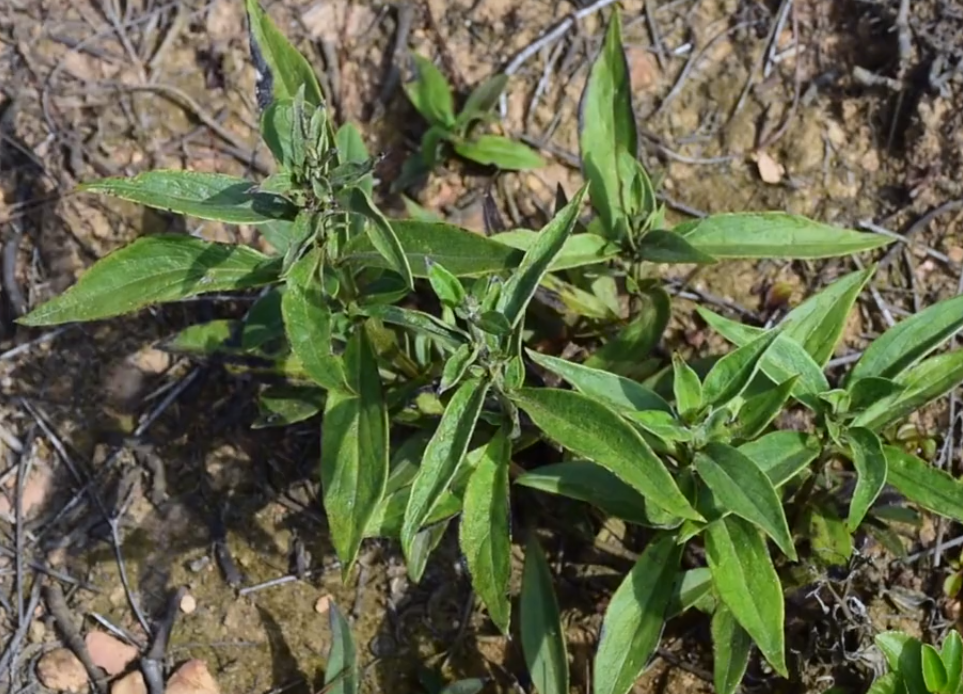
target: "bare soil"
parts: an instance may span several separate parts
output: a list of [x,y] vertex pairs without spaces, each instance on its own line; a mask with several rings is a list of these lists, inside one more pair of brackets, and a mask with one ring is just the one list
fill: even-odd
[[[252,430],[256,378],[172,357],[157,348],[160,341],[195,321],[243,314],[249,300],[222,296],[168,306],[121,319],[49,332],[14,327],[13,318],[69,286],[94,260],[144,234],[177,231],[264,247],[254,230],[178,218],[71,191],[80,181],[165,167],[260,175],[271,168],[267,151],[257,143],[252,69],[240,0],[7,0],[0,10],[0,239],[3,261],[0,300],[0,546],[69,577],[68,604],[82,632],[108,623],[144,639],[122,583],[107,514],[116,514],[118,546],[140,611],[157,617],[173,587],[187,585],[198,609],[178,617],[168,653],[170,664],[204,658],[224,692],[320,691],[331,634],[319,599],[329,597],[351,617],[370,691],[417,692],[417,668],[444,658],[447,676],[489,676],[500,691],[528,686],[517,640],[501,638],[474,603],[453,536],[444,541],[420,586],[408,583],[396,546],[367,544],[360,570],[343,583],[334,562],[316,489],[317,422],[284,430]],[[725,210],[783,209],[849,228],[868,224],[911,237],[886,258],[836,357],[850,355],[893,320],[959,291],[963,258],[963,4],[958,0],[916,0],[902,17],[899,0],[761,2],[746,0],[624,0],[622,10],[645,163],[660,180],[673,218]],[[546,0],[425,0],[400,3],[278,0],[267,9],[317,66],[337,117],[360,125],[372,151],[385,152],[388,184],[424,128],[391,77],[398,68],[396,43],[436,59],[462,95],[586,3]],[[847,572],[816,581],[788,601],[794,684],[774,680],[754,661],[746,689],[807,691],[865,682],[873,673],[872,634],[895,625],[935,638],[959,617],[960,605],[940,592],[958,528],[928,519],[901,540],[918,561],[900,563],[870,540]],[[412,196],[456,223],[481,231],[483,194],[491,187],[506,218],[529,227],[549,209],[556,187],[578,188],[577,104],[591,59],[601,39],[606,11],[590,13],[519,66],[510,83],[502,129],[540,147],[550,163],[536,172],[498,176],[450,161]],[[641,539],[617,526],[573,536],[570,505],[527,495],[515,527],[538,523],[555,562],[576,690],[587,691],[602,612]],[[854,260],[827,262],[726,263],[695,273],[679,267],[665,274],[681,296],[665,345],[691,353],[719,351],[723,344],[693,318],[693,300],[764,323],[853,266]],[[636,692],[711,690],[711,650],[707,624],[695,617],[673,627]],[[24,641],[17,640],[9,691],[35,685],[33,663],[63,637],[41,599]],[[17,606],[43,574],[0,557],[0,650],[20,629]],[[920,432],[952,443],[939,460],[958,474],[959,450],[955,400],[918,418]],[[289,575],[291,550],[303,544],[311,557],[305,578],[249,591],[250,587]],[[233,587],[219,560],[229,554],[241,578]],[[385,196],[384,205],[401,215],[400,200]],[[13,522],[18,499],[25,522]]]

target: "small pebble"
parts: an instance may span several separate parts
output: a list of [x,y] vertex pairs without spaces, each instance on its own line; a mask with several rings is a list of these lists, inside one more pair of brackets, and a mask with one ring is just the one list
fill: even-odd
[[85,642],[93,663],[107,672],[111,676],[119,674],[125,670],[139,656],[138,649],[105,632],[99,631],[90,631],[85,638]]
[[328,612],[330,607],[331,599],[330,595],[324,595],[319,598],[316,602],[314,608],[317,614],[324,614]]
[[135,670],[120,678],[111,685],[110,694],[149,694],[142,674],[139,670]]
[[219,687],[209,671],[205,662],[200,660],[191,660],[182,665],[170,678],[165,689],[165,694],[219,694]]
[[179,606],[181,611],[186,614],[191,614],[196,610],[197,604],[196,599],[190,594],[186,594],[181,598]]
[[188,567],[191,572],[197,573],[203,570],[211,562],[209,555],[204,555],[188,563]]
[[41,683],[49,690],[71,692],[81,692],[87,689],[88,677],[83,665],[73,652],[66,648],[59,648],[46,653],[37,664],[37,676]]

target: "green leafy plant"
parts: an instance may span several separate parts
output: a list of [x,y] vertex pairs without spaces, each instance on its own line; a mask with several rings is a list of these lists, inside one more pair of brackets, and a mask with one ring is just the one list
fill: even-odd
[[435,168],[446,147],[462,158],[484,165],[488,165],[507,170],[518,170],[536,168],[545,164],[540,156],[526,145],[503,136],[476,132],[479,126],[492,121],[492,111],[507,84],[508,75],[500,74],[490,77],[475,88],[465,101],[460,110],[456,114],[451,86],[438,68],[430,60],[413,53],[414,79],[405,84],[405,91],[411,103],[430,125],[422,137],[419,152],[406,162],[403,180],[407,181],[421,173],[429,172]]
[[873,694],[885,694],[904,691],[910,694],[957,694],[963,684],[963,640],[955,629],[945,637],[941,650],[923,642],[901,631],[890,631],[876,635],[876,645],[884,655],[889,671],[874,682],[869,691]]
[[[85,189],[196,217],[256,226],[274,249],[271,253],[174,234],[144,237],[100,260],[72,287],[20,321],[35,326],[103,319],[209,292],[259,290],[259,298],[242,319],[218,319],[171,336],[166,348],[195,356],[217,354],[234,367],[282,376],[261,392],[259,426],[283,425],[322,416],[321,489],[333,544],[347,576],[366,537],[398,539],[412,580],[419,581],[431,554],[454,523],[475,591],[499,630],[512,631],[510,501],[530,489],[577,499],[646,533],[647,547],[611,600],[595,660],[595,694],[625,694],[656,651],[665,622],[693,608],[711,615],[717,690],[728,694],[738,686],[755,645],[777,673],[787,676],[783,595],[797,559],[827,565],[848,559],[855,532],[893,540],[892,507],[876,504],[888,484],[915,506],[963,522],[963,483],[929,464],[892,434],[902,420],[963,382],[963,351],[940,351],[963,327],[961,298],[940,302],[897,324],[872,343],[841,382],[826,371],[857,298],[876,268],[845,275],[767,328],[744,325],[701,307],[698,314],[733,347],[721,357],[689,362],[676,355],[667,363],[655,354],[673,307],[656,274],[661,263],[709,264],[729,258],[821,258],[873,250],[888,240],[781,213],[721,214],[671,225],[637,153],[637,134],[617,13],[613,16],[583,94],[579,134],[586,184],[570,198],[559,190],[554,212],[539,230],[513,229],[485,237],[439,221],[386,219],[375,203],[374,161],[354,126],[332,124],[314,73],[253,0],[247,0],[264,139],[277,161],[277,171],[262,181],[184,171],[159,171],[90,183]],[[526,555],[517,627],[537,691],[561,694],[569,689],[565,645],[547,562],[532,539]],[[424,68],[414,102],[446,123],[451,107]],[[550,335],[573,335],[590,354],[581,364],[552,354]],[[779,430],[780,413],[804,410],[814,424],[809,432]],[[680,562],[688,542],[703,547],[707,565],[683,570]],[[582,218],[588,200],[595,217]]]

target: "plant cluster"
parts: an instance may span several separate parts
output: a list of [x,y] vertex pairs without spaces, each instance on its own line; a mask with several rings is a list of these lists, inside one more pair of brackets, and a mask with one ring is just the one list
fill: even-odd
[[900,631],[883,632],[876,636],[876,644],[884,656],[889,672],[878,678],[869,689],[869,694],[957,694],[963,684],[963,640],[958,631],[952,629],[946,637],[940,649],[922,642],[918,639]]
[[[729,258],[820,258],[873,250],[888,240],[781,213],[721,214],[669,226],[652,182],[637,156],[638,140],[618,14],[613,16],[583,94],[579,133],[586,184],[569,199],[560,190],[554,215],[539,231],[518,228],[484,237],[439,221],[387,219],[373,202],[374,161],[352,125],[333,126],[315,75],[253,0],[247,0],[253,56],[258,67],[262,136],[277,160],[279,171],[261,182],[186,171],[158,171],[89,183],[85,189],[205,219],[257,226],[277,251],[271,254],[183,235],[146,236],[98,261],[69,291],[32,311],[22,322],[34,326],[101,319],[200,294],[260,288],[262,295],[243,320],[221,320],[192,327],[175,337],[168,347],[192,353],[241,356],[288,380],[261,393],[262,426],[290,424],[322,413],[321,488],[333,543],[347,576],[366,537],[397,538],[415,582],[450,524],[455,523],[474,589],[497,627],[507,634],[512,625],[510,500],[515,486],[586,501],[600,513],[647,529],[649,544],[610,601],[595,659],[594,694],[625,694],[655,653],[666,621],[694,608],[711,614],[716,689],[731,694],[745,673],[753,643],[780,676],[790,672],[784,636],[784,594],[799,556],[826,565],[847,561],[857,532],[893,540],[894,507],[876,503],[888,483],[916,507],[963,521],[963,484],[898,443],[892,428],[963,381],[963,351],[938,352],[963,326],[963,296],[938,303],[886,330],[837,384],[826,373],[853,306],[876,268],[844,275],[767,329],[745,325],[699,307],[701,318],[733,346],[722,358],[664,364],[653,352],[669,319],[671,302],[657,275],[658,263],[712,263]],[[535,539],[528,539],[517,625],[533,681],[540,694],[569,692],[567,657],[548,565]],[[459,148],[451,129],[464,122],[424,87],[439,77],[420,62],[420,82],[408,89],[414,103]],[[560,327],[600,346],[581,364],[534,348]],[[815,426],[809,433],[777,428],[779,414],[791,409],[807,410]],[[523,452],[544,441],[564,452],[556,463],[530,467]],[[705,567],[682,569],[682,555],[691,543],[704,549]],[[505,83],[496,77],[477,100],[489,104]],[[547,373],[568,386],[544,387]],[[581,216],[587,199],[595,215],[588,221]]]

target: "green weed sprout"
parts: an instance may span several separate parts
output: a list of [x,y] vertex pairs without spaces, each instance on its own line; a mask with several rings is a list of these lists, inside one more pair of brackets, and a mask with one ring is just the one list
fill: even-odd
[[505,170],[520,170],[537,168],[545,164],[540,156],[526,145],[503,136],[475,133],[477,126],[491,121],[493,109],[506,86],[508,78],[505,74],[495,75],[484,81],[473,90],[458,113],[454,109],[454,100],[451,87],[441,71],[429,60],[415,53],[412,57],[415,70],[415,78],[403,86],[409,100],[430,126],[422,137],[420,151],[406,163],[406,179],[423,172],[430,172],[437,164],[446,145],[459,156],[471,161]]

